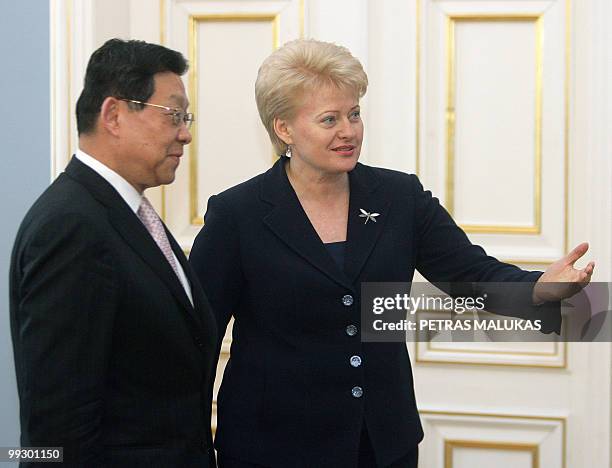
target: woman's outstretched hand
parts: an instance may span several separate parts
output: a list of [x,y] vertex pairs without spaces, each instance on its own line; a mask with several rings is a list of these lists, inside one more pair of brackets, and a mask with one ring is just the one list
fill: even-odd
[[595,262],[589,262],[584,269],[575,269],[574,264],[588,251],[589,245],[585,242],[580,244],[565,256],[550,265],[536,283],[533,290],[533,300],[534,304],[538,304],[551,301],[558,301],[572,296],[578,292],[590,282],[594,270]]

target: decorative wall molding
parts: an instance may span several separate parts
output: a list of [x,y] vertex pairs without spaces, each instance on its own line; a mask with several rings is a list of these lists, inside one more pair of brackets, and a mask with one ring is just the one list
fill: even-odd
[[[457,468],[472,467],[482,461],[482,451],[488,451],[491,457],[499,457],[493,466],[501,468],[508,467],[519,468],[523,466],[531,468],[547,467],[566,468],[566,430],[567,418],[563,416],[548,416],[485,412],[425,409],[420,411],[425,433],[425,438],[421,445],[423,455],[421,459],[424,466],[432,467]],[[522,452],[524,456],[512,460],[512,455]],[[457,453],[460,449],[463,453],[457,461]]]
[[94,49],[94,0],[50,0],[51,91],[51,132],[52,136],[51,175],[53,180],[62,171],[77,148],[75,109],[76,101],[81,91],[83,79],[88,59]]

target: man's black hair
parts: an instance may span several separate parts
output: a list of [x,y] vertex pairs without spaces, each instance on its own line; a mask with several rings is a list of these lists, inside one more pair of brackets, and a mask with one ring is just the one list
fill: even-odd
[[[79,135],[88,133],[93,130],[104,99],[110,96],[126,99],[130,99],[146,102],[154,92],[154,74],[162,72],[172,72],[182,76],[188,69],[188,63],[181,53],[167,48],[160,45],[134,40],[127,41],[114,38],[109,40],[92,54],[87,67],[84,83],[84,88],[77,102],[76,109],[77,128]],[[145,106],[133,104],[134,108],[142,108]]]

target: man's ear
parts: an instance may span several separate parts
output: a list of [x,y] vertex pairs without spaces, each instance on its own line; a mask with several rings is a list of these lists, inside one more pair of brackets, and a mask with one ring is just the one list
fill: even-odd
[[103,100],[100,112],[100,125],[109,133],[115,136],[119,136],[120,112],[120,101],[114,97],[108,97]]
[[291,134],[291,130],[289,125],[287,121],[278,118],[274,118],[273,128],[277,136],[285,143],[289,145],[294,143]]

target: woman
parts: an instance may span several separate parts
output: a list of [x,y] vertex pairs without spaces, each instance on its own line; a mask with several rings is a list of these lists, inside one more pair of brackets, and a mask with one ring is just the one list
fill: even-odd
[[[231,353],[218,397],[218,426],[216,440],[220,467],[417,467],[417,446],[423,435],[415,402],[410,362],[404,343],[362,343],[360,339],[360,286],[362,282],[410,282],[416,268],[431,281],[537,281],[543,273],[523,271],[487,256],[481,248],[471,244],[463,232],[414,175],[357,164],[364,135],[358,100],[366,93],[367,77],[360,64],[345,48],[312,40],[299,40],[284,45],[264,61],[255,86],[259,113],[277,152],[283,155],[269,171],[209,199],[204,227],[196,239],[190,258],[217,316],[219,333],[222,337],[232,314],[235,320]],[[588,281],[593,269],[592,263],[582,271],[572,269],[572,259],[580,257],[588,247],[584,244],[569,257],[554,264],[542,280]],[[534,301],[542,299],[534,288]]]

